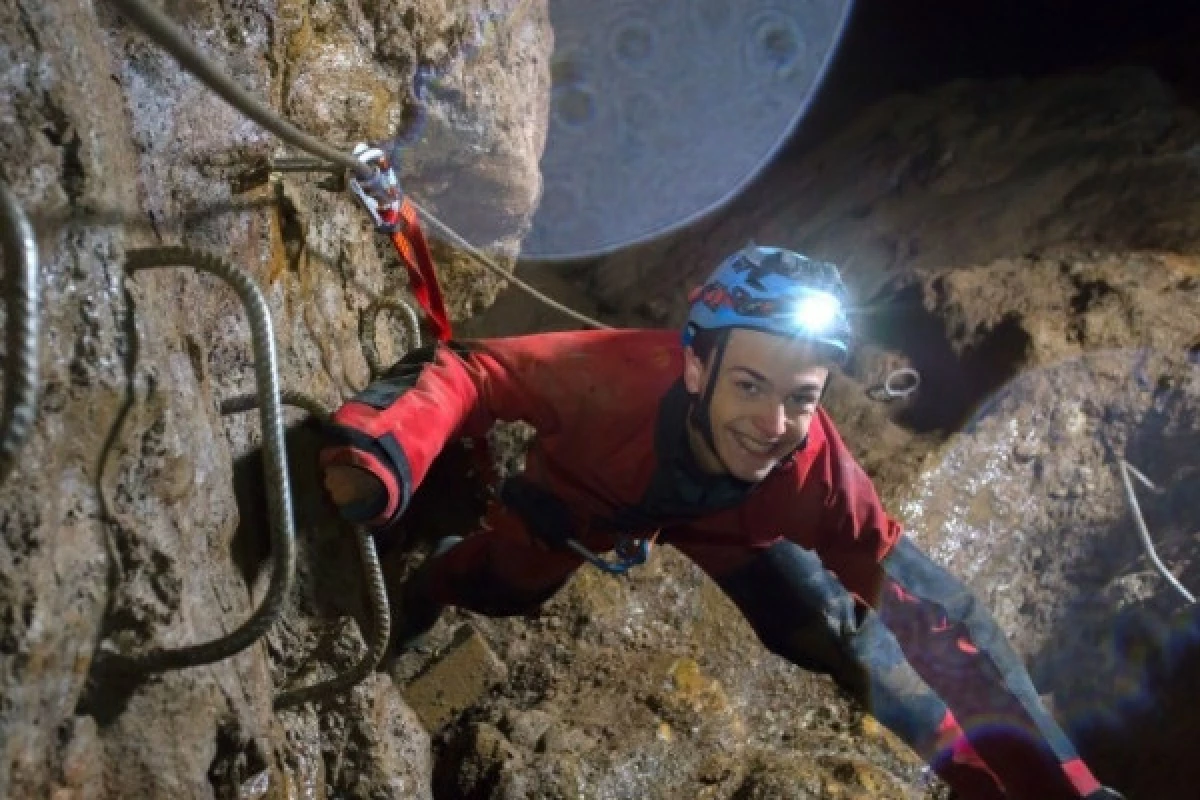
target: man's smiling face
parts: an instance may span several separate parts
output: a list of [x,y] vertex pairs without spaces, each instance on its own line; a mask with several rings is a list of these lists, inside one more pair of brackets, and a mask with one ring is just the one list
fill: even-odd
[[685,386],[692,395],[702,396],[709,381],[714,381],[708,412],[714,449],[694,430],[689,437],[698,460],[709,471],[726,472],[743,481],[760,482],[805,439],[829,374],[828,366],[815,356],[813,348],[807,342],[751,330],[735,329],[728,334],[728,340],[716,374],[712,373],[714,357],[703,361],[689,348],[685,354]]

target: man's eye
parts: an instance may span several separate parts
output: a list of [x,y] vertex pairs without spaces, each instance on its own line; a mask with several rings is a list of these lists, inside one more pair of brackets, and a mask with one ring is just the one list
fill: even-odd
[[738,389],[743,392],[749,394],[757,393],[758,388],[756,384],[750,381],[737,381],[735,384]]

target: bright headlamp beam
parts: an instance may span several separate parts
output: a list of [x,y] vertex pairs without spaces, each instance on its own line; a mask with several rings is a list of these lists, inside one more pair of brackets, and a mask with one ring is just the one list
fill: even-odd
[[798,327],[810,334],[821,333],[831,328],[841,309],[841,305],[837,298],[827,292],[812,292],[799,299],[793,311],[793,320]]

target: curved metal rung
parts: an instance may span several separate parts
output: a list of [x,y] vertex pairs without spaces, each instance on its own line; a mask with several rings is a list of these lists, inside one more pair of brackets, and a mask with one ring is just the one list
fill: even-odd
[[274,709],[279,710],[309,702],[318,702],[329,699],[356,686],[373,672],[386,654],[391,631],[390,608],[381,566],[373,537],[361,528],[357,533],[360,557],[367,584],[373,618],[372,630],[367,640],[367,651],[358,663],[345,672],[327,681],[284,691],[277,696],[274,702]]
[[592,565],[611,574],[623,574],[633,567],[645,563],[650,555],[650,539],[631,539],[623,538],[617,545],[617,555],[615,559],[610,561],[595,553],[583,545],[575,538],[566,540],[566,545]]
[[[285,389],[280,392],[280,402],[284,405],[289,405],[300,409],[322,420],[328,418],[329,413],[321,402],[315,398],[302,392],[294,390]],[[254,410],[260,408],[257,394],[246,394],[229,398],[221,402],[219,409],[222,415],[226,415]]]
[[[386,654],[391,631],[391,617],[385,582],[375,542],[370,534],[361,529],[357,533],[360,559],[367,585],[373,621],[372,629],[367,641],[367,651],[357,664],[345,672],[327,681],[282,692],[274,700],[274,708],[278,710],[306,703],[326,700],[354,687],[372,673]],[[301,392],[286,389],[281,392],[282,403],[297,407],[324,421],[330,414],[318,400]],[[252,410],[257,407],[258,399],[255,395],[244,395],[224,401],[220,410],[225,414]]]
[[0,183],[0,243],[5,255],[5,295],[7,316],[5,382],[3,408],[3,422],[0,428],[0,483],[5,481],[15,466],[17,453],[30,436],[35,418],[38,390],[39,266],[38,251],[34,231],[16,198],[5,184]]
[[376,339],[377,320],[380,313],[386,310],[402,312],[406,319],[412,339],[412,349],[420,348],[421,344],[421,331],[419,318],[412,306],[403,299],[396,298],[388,300],[381,300],[374,303],[365,310],[361,319],[360,336],[369,370],[373,379],[381,375],[385,370],[380,361]]
[[1194,604],[1197,600],[1168,569],[1158,555],[1146,525],[1130,478],[1131,474],[1151,490],[1157,493],[1162,491],[1143,474],[1122,458],[1118,464],[1124,490],[1129,503],[1142,546],[1152,564],[1163,578],[1190,604]]
[[159,672],[214,663],[242,651],[260,639],[277,619],[292,582],[295,570],[295,534],[283,431],[276,351],[268,305],[261,291],[246,272],[209,254],[183,247],[164,247],[129,251],[126,268],[131,272],[173,266],[188,266],[219,277],[232,286],[243,303],[250,321],[263,437],[264,473],[268,489],[268,509],[271,522],[271,547],[272,565],[270,583],[262,601],[248,619],[232,632],[214,641],[172,649],[160,648],[132,655],[109,651],[102,654],[113,666],[139,672]]

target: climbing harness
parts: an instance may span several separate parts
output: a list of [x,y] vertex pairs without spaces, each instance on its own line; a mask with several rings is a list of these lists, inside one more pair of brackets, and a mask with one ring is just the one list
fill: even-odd
[[[391,628],[391,617],[385,582],[374,538],[362,528],[357,528],[356,533],[360,561],[366,581],[372,617],[371,634],[366,637],[367,649],[362,658],[347,671],[331,679],[311,685],[287,690],[279,694],[274,701],[274,709],[279,710],[296,706],[309,702],[318,702],[332,698],[355,686],[371,674],[386,654]],[[298,391],[282,390],[281,402],[304,410],[318,420],[325,421],[331,414],[317,399]],[[224,401],[221,406],[222,414],[248,411],[260,406],[257,395],[244,395]]]
[[[272,564],[269,586],[259,606],[238,628],[214,641],[171,649],[161,648],[131,655],[109,650],[102,651],[101,656],[109,665],[128,671],[154,673],[214,663],[242,651],[257,641],[277,619],[293,580],[295,569],[295,535],[285,449],[275,344],[268,305],[261,291],[247,273],[211,255],[184,247],[164,247],[128,251],[126,267],[129,272],[183,265],[219,277],[235,290],[245,309],[250,322],[257,391],[263,439],[264,473],[268,491],[268,510],[271,523],[270,547]],[[124,409],[116,424],[121,426],[125,417]],[[115,440],[120,431],[114,431],[109,438]]]
[[1162,577],[1190,604],[1194,604],[1197,600],[1170,571],[1160,559],[1152,541],[1136,496],[1130,475],[1134,476],[1145,486],[1157,495],[1164,492],[1142,473],[1123,459],[1118,459],[1118,468],[1124,489],[1135,523],[1143,549],[1153,565]]
[[5,184],[0,181],[0,243],[5,255],[5,295],[7,316],[5,382],[2,426],[0,426],[0,485],[4,482],[15,466],[17,453],[31,433],[35,417],[38,391],[38,252],[34,231],[16,198]]

